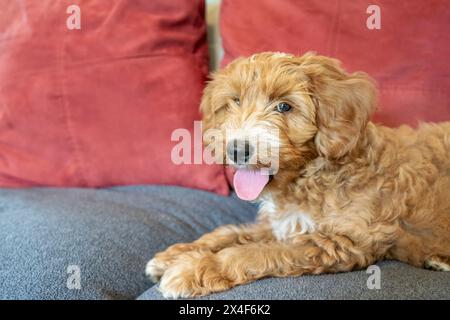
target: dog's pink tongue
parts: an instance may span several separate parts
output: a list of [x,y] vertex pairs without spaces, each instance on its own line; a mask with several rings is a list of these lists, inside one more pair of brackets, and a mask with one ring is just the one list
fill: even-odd
[[234,176],[234,187],[237,194],[240,199],[249,201],[254,200],[257,198],[265,186],[269,181],[269,175],[264,173],[260,170],[254,170],[238,169]]

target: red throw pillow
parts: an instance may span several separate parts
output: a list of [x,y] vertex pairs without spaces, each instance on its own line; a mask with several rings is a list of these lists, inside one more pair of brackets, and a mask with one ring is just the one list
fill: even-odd
[[208,63],[203,1],[167,0],[76,0],[66,1],[42,0],[36,1],[14,0],[0,0],[0,186],[7,187],[42,186],[82,186],[93,187],[135,184],[167,184],[198,188],[224,194],[229,192],[223,167],[196,164],[176,165],[171,158],[171,149],[179,142],[171,140],[171,133],[178,128],[186,128],[192,133],[194,121],[199,119],[199,102],[206,77]]
[[[394,126],[404,123],[416,125],[418,121],[437,121],[450,120],[450,36],[449,28],[450,14],[450,2],[439,0],[424,1],[420,0],[377,1],[354,0],[350,1],[296,0],[223,0],[221,11],[221,29],[225,54],[223,64],[227,63],[239,56],[245,56],[262,51],[282,51],[301,55],[307,51],[313,51],[340,59],[348,71],[362,70],[373,76],[378,81],[380,92],[380,109],[375,116],[375,121]],[[380,10],[380,29],[376,29],[377,8],[372,5],[377,5]]]

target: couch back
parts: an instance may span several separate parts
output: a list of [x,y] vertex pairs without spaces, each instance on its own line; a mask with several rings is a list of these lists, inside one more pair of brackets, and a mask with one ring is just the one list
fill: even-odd
[[[312,51],[341,60],[345,69],[349,71],[365,71],[377,81],[379,96],[379,107],[373,118],[374,121],[390,126],[405,124],[416,126],[422,121],[429,122],[450,121],[450,33],[448,33],[448,21],[450,21],[450,3],[439,0],[430,0],[425,3],[421,0],[399,0],[394,2],[387,0],[377,0],[375,6],[366,0],[341,1],[335,0],[324,2],[320,0],[278,0],[275,5],[274,0],[207,0],[207,15],[211,61],[210,67],[213,71],[220,64],[225,65],[239,56],[248,56],[257,52],[268,51],[280,51],[300,55],[308,51]],[[220,35],[218,28],[220,7]]]

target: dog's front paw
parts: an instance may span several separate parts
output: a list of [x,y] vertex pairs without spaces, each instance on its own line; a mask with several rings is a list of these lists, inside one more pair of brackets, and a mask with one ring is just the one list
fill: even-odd
[[181,254],[192,251],[198,249],[195,244],[189,244],[181,243],[170,246],[169,248],[162,252],[157,253],[147,264],[145,270],[145,274],[154,282],[158,282],[165,272],[174,262]]
[[185,298],[206,295],[215,292],[226,290],[232,287],[232,282],[224,277],[220,271],[220,266],[214,257],[214,254],[209,252],[190,252],[179,257],[179,259],[166,270],[160,281],[159,289],[165,298]]
[[149,261],[148,262],[145,269],[145,273],[147,277],[149,277],[152,282],[158,282],[164,273],[168,266],[166,262],[162,259],[158,259],[156,256]]

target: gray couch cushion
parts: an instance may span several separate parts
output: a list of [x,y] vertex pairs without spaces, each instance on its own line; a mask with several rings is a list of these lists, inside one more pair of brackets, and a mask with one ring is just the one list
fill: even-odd
[[[260,280],[256,282],[236,287],[231,290],[203,297],[199,299],[226,299],[237,300],[248,299],[252,300],[277,299],[302,299],[306,300],[313,299],[450,299],[450,272],[442,272],[432,271],[416,268],[402,263],[391,261],[385,261],[376,265],[380,267],[380,290],[372,286],[372,274],[365,271],[356,271],[347,273],[304,276],[292,278],[271,278]],[[146,300],[164,299],[155,286],[143,294],[139,299]],[[368,280],[370,285],[370,290],[367,284]]]
[[[142,187],[123,187],[99,190],[89,189],[26,189],[20,190],[0,189],[0,299],[135,299],[153,284],[144,276],[145,263],[157,252],[176,242],[191,241],[222,224],[250,221],[255,217],[255,207],[232,197],[224,197],[206,192],[175,187],[146,186]],[[81,275],[81,289],[67,289],[66,283],[73,271],[67,268],[71,265],[79,266]]]
[[[88,189],[26,189],[22,190],[0,189],[0,299],[134,299],[140,295],[140,299],[162,299],[161,295],[145,277],[143,273],[147,261],[157,252],[176,242],[188,242],[222,224],[247,222],[254,219],[255,207],[233,197],[223,197],[205,192],[174,187],[143,186],[139,187],[124,187],[98,190]],[[450,298],[450,274],[419,269],[395,262],[381,263],[381,290],[369,290],[366,285],[369,275],[362,271],[333,275],[307,276],[295,278],[266,279],[225,292],[205,297],[204,299],[276,299],[393,298]],[[81,289],[68,289],[66,285],[68,277],[67,268],[71,265],[79,266],[81,273]]]

